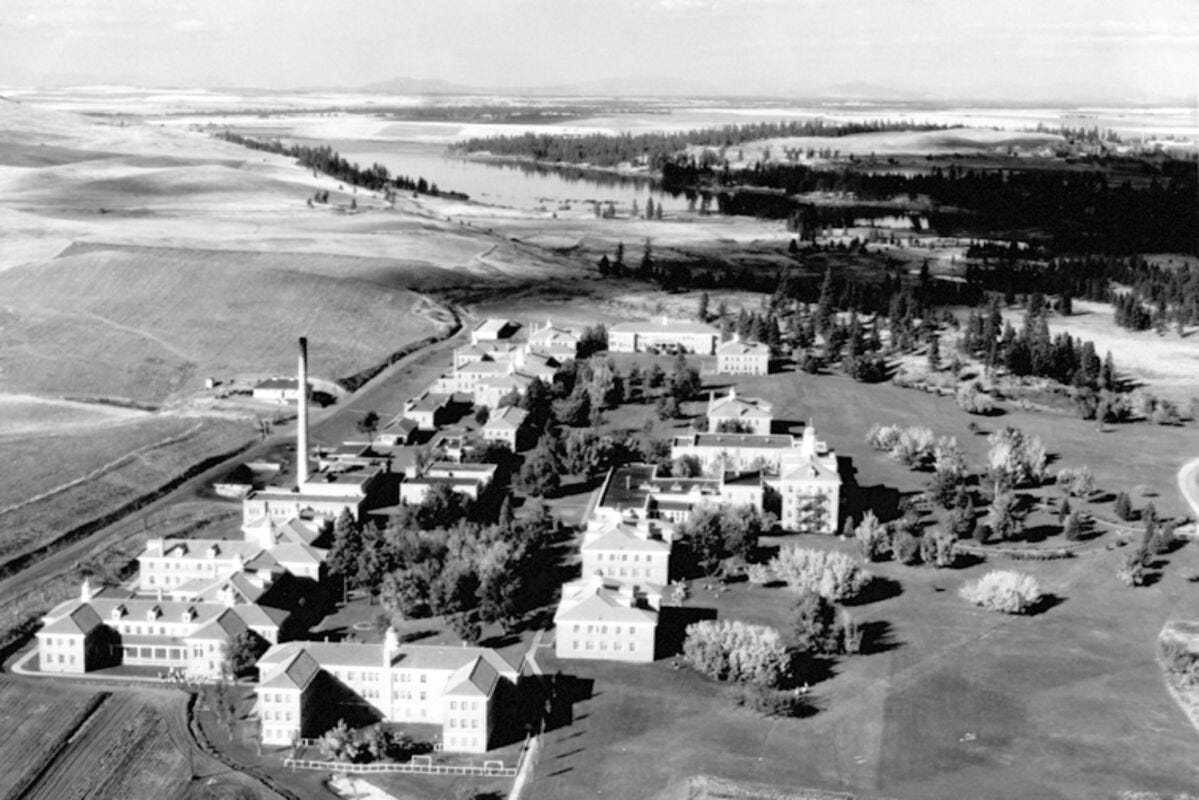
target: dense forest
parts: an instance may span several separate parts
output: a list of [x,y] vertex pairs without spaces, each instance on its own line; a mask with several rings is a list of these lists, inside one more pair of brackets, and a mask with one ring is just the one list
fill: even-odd
[[1024,169],[988,170],[934,167],[924,174],[865,173],[848,169],[819,169],[796,165],[757,165],[752,169],[717,173],[709,169],[668,165],[663,170],[664,188],[712,187],[721,212],[779,218],[799,214],[803,232],[810,232],[843,211],[797,200],[793,196],[814,192],[846,193],[863,202],[901,199],[926,212],[934,229],[944,234],[1001,235],[1010,232],[1029,232],[1046,240],[1055,253],[1126,253],[1167,251],[1199,254],[1199,184],[1194,163],[1164,159],[1161,163],[1142,162],[1147,179],[1135,186],[1128,179],[1115,183],[1104,172]]
[[[487,152],[497,156],[528,158],[539,161],[612,167],[625,163],[645,163],[654,171],[677,161],[679,153],[690,146],[719,149],[767,138],[813,136],[836,137],[869,132],[947,129],[951,126],[880,120],[849,123],[832,123],[821,120],[751,123],[680,131],[664,131],[614,135],[603,133],[571,135],[525,133],[521,135],[466,139],[455,147],[461,153]],[[709,153],[700,160],[705,167],[723,160],[715,153]]]
[[366,169],[361,168],[358,164],[349,162],[327,146],[311,147],[300,145],[287,145],[278,140],[265,140],[245,136],[228,131],[218,132],[214,137],[252,149],[279,154],[296,159],[303,166],[332,177],[339,181],[373,191],[389,194],[396,190],[414,191],[418,193],[464,200],[469,199],[468,195],[458,192],[442,190],[422,177],[391,176],[386,167],[377,163]]

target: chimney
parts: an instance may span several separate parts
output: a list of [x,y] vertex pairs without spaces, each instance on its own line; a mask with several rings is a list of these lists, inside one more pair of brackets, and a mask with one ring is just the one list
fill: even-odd
[[80,596],[81,602],[88,602],[92,600],[94,593],[90,583],[89,577],[85,577],[81,585]]
[[300,337],[299,342],[298,375],[298,408],[296,458],[297,472],[297,485],[301,486],[308,482],[308,387],[307,342],[306,337]]

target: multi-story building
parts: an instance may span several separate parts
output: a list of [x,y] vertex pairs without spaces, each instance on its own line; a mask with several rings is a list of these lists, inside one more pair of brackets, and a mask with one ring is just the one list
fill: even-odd
[[451,647],[399,644],[395,631],[389,629],[382,644],[295,642],[270,648],[258,662],[259,677],[257,710],[264,745],[287,745],[299,736],[310,737],[320,735],[319,720],[337,720],[339,710],[327,706],[348,691],[358,705],[365,701],[381,721],[441,724],[444,750],[482,753],[491,748],[498,720],[511,701],[523,664],[496,651],[477,647]]
[[664,585],[669,582],[673,529],[672,524],[659,521],[626,517],[615,510],[599,507],[588,522],[580,549],[583,577],[599,576],[623,581]]
[[543,327],[534,327],[528,338],[527,348],[530,353],[539,353],[550,357],[560,362],[576,358],[579,341],[579,337],[571,331],[563,328],[555,327],[548,318]]
[[445,421],[452,398],[451,391],[425,391],[420,395],[407,401],[400,418],[407,418],[416,423],[419,430],[428,431],[436,430]]
[[480,430],[483,440],[503,443],[514,451],[518,450],[523,440],[526,429],[526,423],[528,412],[514,406],[505,406],[492,413]]
[[221,675],[225,647],[232,637],[251,629],[269,643],[278,643],[290,615],[284,610],[250,604],[235,604],[230,594],[224,603],[177,601],[159,597],[139,597],[109,589],[94,593],[85,579],[78,599],[64,602],[43,616],[43,626],[37,634],[40,671],[78,674],[119,664],[152,667],[165,671],[178,671],[196,678]]
[[728,395],[717,398],[714,393],[710,395],[707,409],[708,433],[747,433],[761,435],[770,435],[773,421],[773,407],[771,403],[759,399],[739,397],[733,387]]
[[691,434],[675,438],[672,450],[672,458],[694,457],[709,474],[719,474],[723,471],[762,471],[765,485],[773,495],[767,497],[767,510],[777,510],[781,527],[788,530],[820,532],[837,532],[839,523],[841,479],[836,456],[826,443],[818,440],[814,426],[809,423],[800,439],[787,435],[725,434]]
[[678,524],[688,521],[696,508],[706,505],[747,507],[760,512],[764,509],[765,482],[762,472],[735,473],[722,471],[717,474],[686,477],[664,476],[656,465],[642,464],[626,464],[612,469],[602,489],[596,515],[615,512],[627,521],[644,520],[657,520]]
[[661,594],[660,588],[644,584],[639,585],[591,575],[563,586],[562,599],[555,614],[555,652],[559,659],[594,659],[645,663],[655,660],[658,618]]
[[608,343],[610,352],[679,352],[712,355],[720,338],[719,330],[706,323],[682,320],[673,320],[663,317],[653,320],[619,323],[610,327],[608,331]]
[[738,336],[732,340],[718,345],[716,349],[717,363],[716,372],[723,374],[746,375],[768,375],[770,365],[770,348],[765,344],[740,341]]

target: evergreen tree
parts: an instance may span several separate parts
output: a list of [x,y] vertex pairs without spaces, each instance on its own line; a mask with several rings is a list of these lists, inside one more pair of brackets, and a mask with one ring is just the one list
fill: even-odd
[[363,544],[361,529],[347,508],[343,510],[334,523],[333,542],[326,562],[330,573],[338,576],[347,581],[353,580],[358,568],[358,560]]
[[703,291],[698,300],[696,316],[700,322],[707,322],[709,310],[709,305],[710,299],[707,291]]
[[530,452],[518,476],[518,482],[528,494],[538,497],[544,497],[557,491],[560,485],[563,468],[559,453],[560,444],[552,432],[547,432],[542,435],[533,451]]
[[612,271],[609,260],[606,254],[601,256],[598,263],[598,271],[602,277],[607,277]]

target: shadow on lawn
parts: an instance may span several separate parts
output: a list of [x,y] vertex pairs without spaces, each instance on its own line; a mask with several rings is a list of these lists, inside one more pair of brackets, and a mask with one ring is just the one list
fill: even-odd
[[671,657],[681,653],[685,636],[686,627],[692,623],[717,618],[717,609],[694,607],[676,607],[663,605],[660,610],[657,640],[657,658],[662,659]]
[[563,674],[559,672],[547,679],[548,696],[547,700],[544,731],[550,731],[569,726],[576,721],[574,706],[590,699],[594,696],[594,679]]
[[861,654],[869,655],[891,651],[899,647],[903,644],[893,639],[893,630],[891,624],[886,621],[872,621],[860,624],[862,636]]
[[903,589],[899,581],[886,577],[875,575],[863,591],[853,598],[842,601],[843,606],[861,606],[893,598],[902,594]]
[[1037,603],[1029,608],[1026,612],[1026,616],[1038,616],[1060,605],[1065,602],[1065,598],[1053,593],[1046,593],[1039,599]]

